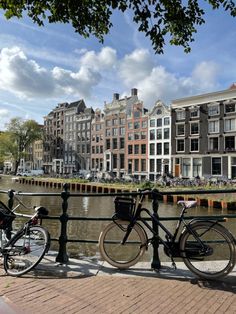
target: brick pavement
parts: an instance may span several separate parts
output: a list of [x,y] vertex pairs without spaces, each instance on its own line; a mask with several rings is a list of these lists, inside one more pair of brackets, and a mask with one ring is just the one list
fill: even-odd
[[[115,272],[106,271],[96,276],[89,273],[85,273],[69,272],[61,274],[56,271],[49,274],[41,271],[18,278],[7,276],[0,269],[0,294],[15,313],[24,314],[59,313],[84,313],[88,314],[93,313],[122,313],[126,314],[131,313],[207,313],[236,313],[236,277],[230,277],[226,280],[217,282],[203,281],[192,277],[188,278],[180,276],[174,276],[154,274],[151,276],[145,276],[142,272],[133,276],[127,276],[123,273],[116,277]],[[0,307],[0,314],[12,314],[12,312]]]

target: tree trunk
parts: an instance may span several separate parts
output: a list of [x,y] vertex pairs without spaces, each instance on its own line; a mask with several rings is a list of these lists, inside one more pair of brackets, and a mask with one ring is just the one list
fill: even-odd
[[16,160],[15,165],[14,175],[16,175],[18,169],[19,163],[20,165],[20,160],[18,160],[20,159]]

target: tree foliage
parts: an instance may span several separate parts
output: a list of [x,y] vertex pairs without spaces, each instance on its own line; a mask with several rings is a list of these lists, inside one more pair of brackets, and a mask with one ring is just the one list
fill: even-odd
[[123,12],[130,10],[133,15],[133,20],[137,25],[138,30],[143,33],[149,38],[156,53],[163,53],[163,51],[167,36],[171,44],[184,47],[185,52],[190,52],[190,43],[195,40],[193,36],[196,31],[196,27],[204,23],[204,11],[203,6],[205,1],[214,9],[222,8],[235,18],[236,14],[236,8],[235,1],[229,0],[131,0],[54,0],[0,0],[0,9],[4,9],[6,18],[16,17],[21,18],[25,11],[31,19],[40,26],[44,25],[45,19],[50,23],[62,22],[60,23],[70,23],[76,31],[85,38],[90,36],[91,34],[98,38],[102,43],[105,35],[109,33],[110,28],[112,27],[111,16],[114,10],[118,10]]
[[8,158],[14,160],[15,164],[15,168],[14,172],[16,173],[21,158],[25,157],[27,150],[33,142],[41,138],[42,138],[42,129],[36,121],[32,120],[24,120],[20,118],[13,118],[7,125],[6,132],[0,134],[0,154],[4,159]]

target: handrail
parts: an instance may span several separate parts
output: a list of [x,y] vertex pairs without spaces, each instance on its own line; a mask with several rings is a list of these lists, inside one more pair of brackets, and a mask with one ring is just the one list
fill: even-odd
[[[110,217],[89,217],[73,216],[69,216],[67,212],[68,204],[68,199],[71,197],[100,197],[123,196],[136,196],[140,195],[140,192],[136,192],[108,193],[99,194],[95,193],[71,193],[68,191],[69,185],[64,183],[63,187],[63,191],[60,193],[39,193],[19,192],[12,190],[0,190],[0,193],[8,194],[9,199],[8,204],[9,208],[12,209],[14,201],[14,195],[23,196],[43,196],[47,197],[56,196],[56,197],[60,196],[62,199],[62,214],[59,216],[46,216],[42,219],[52,220],[53,219],[60,220],[61,224],[61,232],[59,238],[52,238],[51,240],[59,242],[59,249],[56,261],[63,264],[68,262],[67,248],[66,247],[67,242],[90,243],[97,243],[97,240],[75,239],[68,239],[67,234],[67,223],[69,220],[76,221],[109,221],[113,219]],[[232,189],[228,190],[198,190],[192,191],[188,190],[174,191],[164,191],[158,192],[162,195],[187,195],[225,193],[236,193],[236,189]],[[170,221],[177,220],[180,218],[175,216],[165,217],[158,217],[158,201],[157,197],[154,197],[152,203],[153,212],[157,216],[160,221]],[[190,220],[195,218],[206,219],[232,218],[236,218],[236,213],[235,215],[229,214],[224,215],[192,216],[185,216],[185,220]],[[160,268],[160,261],[158,253],[158,243],[153,243],[153,255],[152,268]],[[146,221],[151,221],[151,218],[144,218],[148,220]],[[154,223],[153,228],[158,228]],[[147,194],[151,194],[151,190],[150,193],[147,192]]]

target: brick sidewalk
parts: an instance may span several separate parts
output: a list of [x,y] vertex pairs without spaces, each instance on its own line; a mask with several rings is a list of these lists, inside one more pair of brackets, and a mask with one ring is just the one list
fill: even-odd
[[[109,275],[103,276],[71,276],[67,278],[53,276],[39,275],[37,277],[30,275],[20,278],[6,277],[1,269],[0,274],[0,294],[11,308],[17,313],[27,314],[56,313],[65,313],[69,314],[74,313],[96,313],[100,314],[113,313],[185,313],[236,313],[236,282],[234,284],[221,281],[217,282],[208,282],[195,279],[184,279],[149,277],[135,277],[115,276]],[[3,312],[0,307],[0,314],[7,314],[11,312]]]

